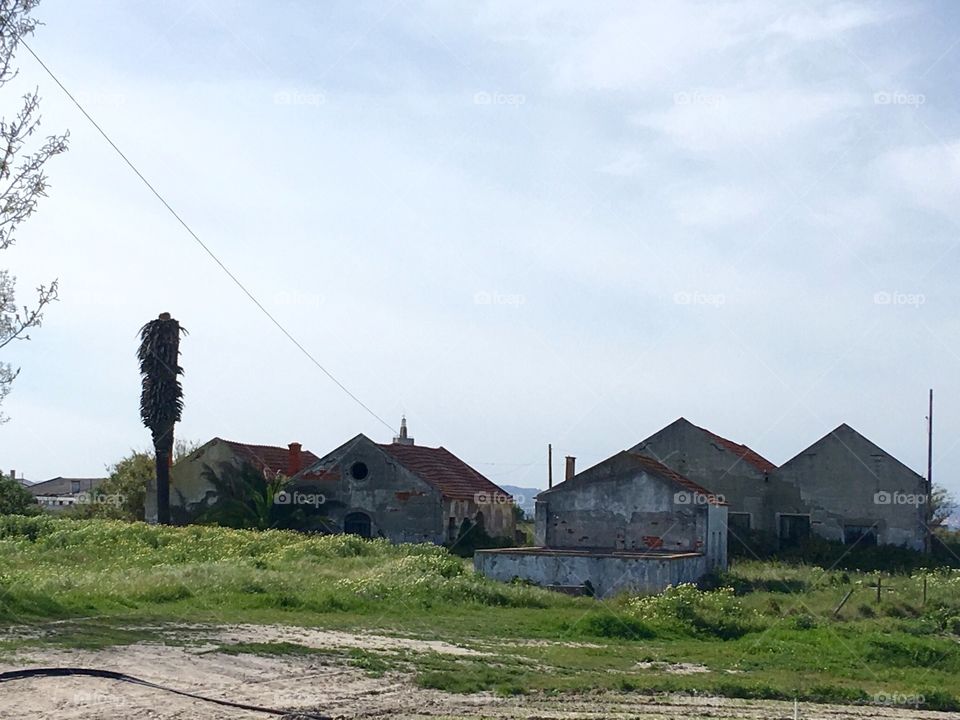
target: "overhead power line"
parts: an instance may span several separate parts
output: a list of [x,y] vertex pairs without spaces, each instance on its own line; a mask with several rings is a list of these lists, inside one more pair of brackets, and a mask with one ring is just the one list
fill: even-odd
[[395,429],[375,412],[319,362],[267,309],[203,241],[114,142],[103,129],[22,37],[18,40],[48,75],[66,95],[117,154],[203,250],[266,317],[305,357],[318,368],[342,391],[376,420],[392,431]]

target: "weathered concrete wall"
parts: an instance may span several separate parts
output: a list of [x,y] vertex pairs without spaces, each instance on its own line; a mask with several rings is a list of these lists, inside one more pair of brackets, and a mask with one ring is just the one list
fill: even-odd
[[759,469],[719,442],[704,430],[681,418],[630,449],[651,457],[720,496],[727,502],[730,513],[750,513],[752,528],[770,532],[776,532],[775,508],[770,506],[770,495],[772,491],[780,498],[800,500],[798,493],[788,485],[775,489],[781,481]]
[[574,553],[538,548],[524,549],[478,551],[474,558],[475,569],[487,577],[504,582],[519,578],[544,586],[576,587],[588,582],[598,597],[607,597],[623,592],[643,594],[660,592],[668,586],[696,582],[708,571],[705,555],[692,553],[676,556],[632,555]]
[[[239,461],[234,450],[228,445],[218,439],[213,439],[173,465],[170,472],[170,504],[173,513],[176,509],[200,503],[209,504],[216,498],[213,486],[203,477],[204,466],[210,466],[216,472],[223,462],[238,465]],[[155,523],[157,519],[156,494],[156,480],[152,477],[147,479],[147,488],[145,500],[145,521]]]
[[728,566],[728,541],[727,528],[728,508],[724,505],[707,505],[707,527],[708,537],[706,545],[706,561],[709,569],[726,570]]
[[536,506],[536,542],[545,547],[563,549],[603,549],[634,551],[657,549],[668,551],[704,551],[707,541],[707,505],[701,497],[681,492],[675,484],[651,475],[636,467],[627,453],[621,453],[538,495]]
[[337,530],[343,530],[345,517],[352,513],[363,513],[370,517],[373,537],[384,537],[393,542],[427,542],[440,544],[446,541],[447,526],[443,499],[438,491],[402,466],[366,437],[360,436],[320,460],[320,465],[325,471],[321,478],[313,480],[298,479],[293,488],[307,495],[323,494],[324,502],[320,510]]
[[920,550],[924,546],[925,479],[907,467],[848,426],[843,425],[780,467],[776,473],[778,480],[791,489],[787,496],[771,496],[771,504],[782,513],[810,513],[811,531],[827,539],[844,541],[844,525],[877,525],[878,543],[904,546]]
[[506,496],[500,497],[492,497],[484,495],[470,499],[459,499],[447,500],[445,504],[445,514],[448,530],[447,536],[448,540],[455,539],[455,535],[451,538],[449,532],[451,527],[459,528],[465,519],[472,523],[476,522],[478,513],[482,516],[484,529],[492,537],[502,537],[512,541],[515,537],[516,522],[513,510],[513,502],[505,500]]

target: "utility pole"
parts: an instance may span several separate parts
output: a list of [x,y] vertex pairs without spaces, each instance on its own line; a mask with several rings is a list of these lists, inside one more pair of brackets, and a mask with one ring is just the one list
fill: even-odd
[[552,464],[552,444],[548,444],[548,489],[552,488],[553,481]]
[[932,483],[932,458],[933,436],[933,390],[932,387],[929,391],[928,430],[927,466],[925,516],[926,520],[925,525],[925,551],[929,554],[932,550],[932,535],[931,524],[933,519],[932,514],[933,510],[932,503],[933,496]]

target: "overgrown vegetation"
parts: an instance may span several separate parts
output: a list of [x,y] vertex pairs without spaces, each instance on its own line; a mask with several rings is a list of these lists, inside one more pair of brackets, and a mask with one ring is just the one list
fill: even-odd
[[9,514],[34,515],[39,513],[40,509],[31,493],[27,490],[14,477],[0,474],[0,515]]
[[926,568],[948,567],[960,568],[960,533],[940,529],[933,537],[931,554],[927,555],[907,549],[893,546],[851,546],[814,536],[799,545],[777,549],[777,539],[774,535],[760,531],[751,531],[738,537],[731,536],[729,549],[732,557],[762,560],[776,560],[850,570],[877,571],[904,573]]
[[[432,545],[401,545],[349,536],[313,536],[278,530],[250,531],[207,526],[167,527],[111,521],[9,516],[0,518],[0,624],[16,626],[0,636],[0,652],[28,644],[99,644],[134,641],[150,634],[125,628],[165,627],[172,623],[266,622],[360,630],[443,640],[475,650],[469,657],[420,652],[368,651],[356,656],[340,652],[337,660],[377,673],[392,670],[411,673],[419,684],[451,691],[492,690],[503,693],[605,689],[650,693],[692,693],[747,697],[912,704],[924,708],[960,710],[960,573],[948,569],[886,575],[779,562],[740,562],[702,588],[684,585],[653,597],[621,597],[606,601],[555,594],[523,583],[497,583],[475,575],[466,561]],[[249,643],[220,649],[227,652],[294,655],[333,651],[279,643]],[[53,635],[39,631],[50,618],[67,619]],[[190,642],[194,631],[164,635],[164,642]]]

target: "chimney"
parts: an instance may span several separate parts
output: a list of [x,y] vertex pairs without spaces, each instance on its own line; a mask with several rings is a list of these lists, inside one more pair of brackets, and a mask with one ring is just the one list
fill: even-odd
[[414,439],[409,437],[407,433],[407,428],[405,416],[402,416],[399,435],[393,438],[393,444],[402,445],[414,445]]
[[575,464],[576,458],[572,456],[566,456],[565,461],[566,461],[565,470],[565,480],[569,480],[574,477],[575,473]]
[[288,456],[286,473],[288,477],[292,477],[298,473],[302,468],[301,450],[302,446],[300,443],[294,442],[288,444]]
[[10,473],[10,477],[12,480],[16,480],[16,472],[15,470],[11,470]]

